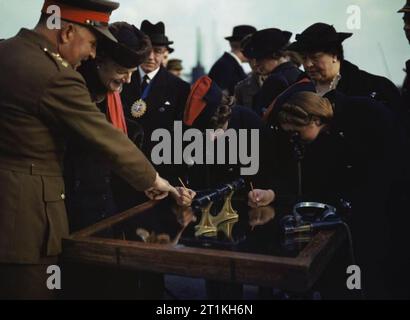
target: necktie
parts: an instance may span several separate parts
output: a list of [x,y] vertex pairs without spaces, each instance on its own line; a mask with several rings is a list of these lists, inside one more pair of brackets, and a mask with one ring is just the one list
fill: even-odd
[[148,76],[149,75],[145,75],[143,78],[143,80],[141,86],[141,91],[143,94],[145,90],[149,83],[150,79]]

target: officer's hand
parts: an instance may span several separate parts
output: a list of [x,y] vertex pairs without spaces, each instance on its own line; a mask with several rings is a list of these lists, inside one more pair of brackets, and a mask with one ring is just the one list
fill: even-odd
[[168,181],[160,177],[158,173],[157,174],[156,178],[152,187],[144,191],[146,195],[149,199],[154,200],[160,200],[166,198],[170,192],[173,196],[178,196],[179,194],[177,190],[172,186],[170,185]]
[[269,190],[253,189],[255,190],[250,191],[248,195],[248,205],[253,208],[261,207],[266,206],[273,202],[275,198],[275,194],[273,190]]
[[174,188],[178,191],[178,195],[176,196],[173,195],[174,198],[179,206],[184,207],[190,207],[194,198],[196,195],[196,194],[193,190],[181,187],[178,187]]

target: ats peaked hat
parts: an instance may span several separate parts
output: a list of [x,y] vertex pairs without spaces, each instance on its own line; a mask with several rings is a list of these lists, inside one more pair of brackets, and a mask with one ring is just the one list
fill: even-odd
[[110,16],[112,12],[119,7],[119,3],[110,1],[100,0],[45,0],[42,10],[42,14],[52,14],[53,10],[49,6],[56,6],[60,9],[61,19],[67,21],[79,24],[86,26],[95,31],[100,35],[115,42],[116,40],[109,30],[108,27]]

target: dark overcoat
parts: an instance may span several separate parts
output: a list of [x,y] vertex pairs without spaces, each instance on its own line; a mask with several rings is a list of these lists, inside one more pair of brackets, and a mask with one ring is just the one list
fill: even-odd
[[237,60],[228,53],[226,51],[221,58],[219,58],[211,68],[208,75],[223,91],[227,92],[230,96],[234,96],[234,91],[236,84],[246,78],[246,74],[244,70]]

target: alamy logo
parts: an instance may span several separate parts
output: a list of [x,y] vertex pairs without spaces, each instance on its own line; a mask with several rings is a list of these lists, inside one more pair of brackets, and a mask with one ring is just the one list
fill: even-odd
[[48,289],[51,290],[61,290],[61,270],[59,266],[55,265],[49,265],[47,269],[47,274],[51,274],[50,275],[47,280],[46,284]]
[[347,279],[346,285],[349,290],[360,290],[362,289],[361,284],[361,270],[359,266],[355,265],[352,265],[348,267],[346,272],[350,275]]
[[346,12],[349,16],[347,20],[346,25],[349,30],[360,30],[361,28],[361,8],[357,5],[349,5]]
[[59,6],[55,5],[51,5],[47,7],[47,9],[46,13],[50,15],[47,19],[47,24],[46,24],[48,29],[53,30],[57,29],[61,29],[61,11]]
[[[164,164],[169,165],[173,164],[179,165],[184,163],[188,165],[195,164],[224,164],[237,165],[239,162],[243,167],[240,168],[240,175],[256,175],[259,169],[259,129],[238,129],[240,130],[229,129],[222,133],[218,134],[218,130],[207,129],[205,133],[197,129],[189,129],[182,133],[182,121],[174,121],[173,142],[171,133],[165,129],[157,129],[152,133],[151,140],[159,143],[152,149],[151,156],[152,162],[156,165]],[[229,160],[226,159],[226,143],[228,143],[229,156]],[[184,142],[191,142],[183,148]],[[248,155],[248,145],[250,148],[250,155]],[[216,145],[216,162],[215,159],[215,143]]]

